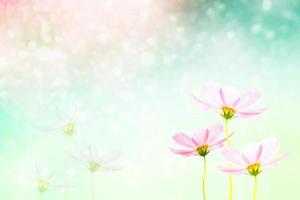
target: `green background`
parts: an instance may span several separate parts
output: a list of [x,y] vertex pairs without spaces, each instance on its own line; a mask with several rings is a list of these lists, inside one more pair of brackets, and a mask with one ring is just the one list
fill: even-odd
[[[47,43],[41,42],[39,37],[20,22],[9,22],[15,24],[8,30],[1,29],[2,32],[13,30],[17,38],[1,46],[0,107],[0,199],[7,200],[24,199],[39,199],[33,186],[35,162],[55,175],[51,180],[52,185],[71,185],[70,199],[81,200],[90,198],[88,171],[76,161],[67,162],[66,149],[69,143],[68,138],[60,130],[46,131],[67,123],[73,112],[78,129],[73,141],[82,146],[90,144],[101,150],[121,150],[123,169],[113,173],[99,172],[96,177],[97,199],[113,200],[117,199],[146,200],[162,199],[171,200],[188,200],[201,199],[201,178],[202,164],[201,159],[196,157],[186,158],[172,154],[168,148],[175,146],[171,136],[178,131],[190,132],[197,128],[205,127],[215,122],[222,123],[222,119],[214,113],[203,111],[200,105],[190,97],[193,92],[199,93],[201,86],[205,81],[212,80],[236,87],[243,91],[250,89],[256,89],[262,92],[263,96],[259,105],[268,108],[264,114],[250,119],[236,119],[230,122],[229,127],[235,134],[232,139],[233,146],[239,148],[248,143],[256,142],[268,136],[276,136],[281,144],[280,152],[289,151],[290,155],[277,167],[263,171],[259,178],[258,199],[265,200],[298,199],[299,195],[300,175],[299,118],[300,104],[299,19],[300,2],[295,0],[251,1],[216,1],[192,0],[184,1],[176,0],[172,5],[167,1],[151,4],[149,23],[141,27],[134,22],[130,30],[118,37],[104,45],[98,41],[88,43],[88,36],[80,35],[81,41],[89,44],[77,47],[77,40],[73,41],[76,50],[67,48],[57,41],[65,39],[54,19],[39,15],[34,20],[42,19],[49,22],[53,40]],[[208,156],[207,197],[214,200],[227,199],[227,176],[217,170],[217,165],[225,163],[216,150]],[[253,180],[247,176],[234,177],[234,200],[251,199]],[[44,199],[64,199],[63,189],[52,187],[44,194]],[[162,7],[160,18],[154,14]],[[80,151],[74,145],[72,151]],[[37,33],[42,29],[36,28]]]

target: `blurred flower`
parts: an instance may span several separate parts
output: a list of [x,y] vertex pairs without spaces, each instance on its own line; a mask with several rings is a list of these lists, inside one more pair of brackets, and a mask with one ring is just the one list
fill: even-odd
[[121,169],[121,166],[116,164],[116,162],[120,157],[121,154],[118,152],[112,152],[105,154],[101,154],[96,151],[90,146],[89,146],[86,153],[85,151],[83,155],[76,156],[78,155],[72,155],[72,157],[76,160],[80,161],[91,173],[95,173],[99,171],[99,170],[108,171],[112,171]]
[[203,97],[194,96],[195,100],[196,100],[203,105],[205,109],[209,109],[217,112],[227,120],[237,117],[247,117],[260,114],[266,109],[261,108],[257,109],[252,106],[260,99],[261,95],[258,91],[249,91],[245,93],[241,94],[241,92],[234,88],[229,86],[224,86],[212,81],[209,81],[203,85]]
[[223,130],[223,126],[219,124],[215,124],[207,128],[198,130],[194,133],[192,137],[189,136],[183,133],[178,133],[173,136],[173,140],[180,145],[181,145],[187,148],[188,149],[181,150],[175,149],[171,149],[171,151],[177,154],[184,156],[202,156],[204,157],[212,150],[223,146],[223,144],[226,140],[226,138],[220,138],[220,134]]
[[36,165],[38,164],[35,164],[35,171],[36,175],[35,182],[35,188],[39,191],[37,192],[43,193],[47,191],[48,191],[48,190],[50,186],[50,181],[52,177],[52,175],[43,171],[42,173],[41,169]]
[[67,185],[63,185],[55,183],[55,179],[53,182],[53,174],[49,173],[46,169],[42,170],[41,169],[36,163],[35,166],[35,182],[34,186],[41,196],[50,189],[58,189],[63,190],[65,196],[68,196],[68,194],[73,187],[74,186]]
[[288,153],[281,154],[281,155],[274,158],[273,157],[279,147],[278,141],[274,138],[268,138],[258,143],[252,144],[247,145],[241,152],[235,151],[237,150],[227,149],[223,150],[222,154],[227,160],[236,166],[222,167],[219,168],[223,171],[234,175],[241,174],[249,174],[253,176],[257,176],[261,173],[263,169],[273,166],[277,165],[280,161],[288,155]]
[[70,136],[74,135],[76,131],[76,124],[72,122],[70,122],[66,124],[63,126],[63,131],[65,135]]

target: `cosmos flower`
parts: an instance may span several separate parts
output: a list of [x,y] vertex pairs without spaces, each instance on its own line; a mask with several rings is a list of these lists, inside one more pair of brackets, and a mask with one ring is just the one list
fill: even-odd
[[250,91],[243,93],[236,89],[232,87],[228,86],[224,86],[212,81],[209,81],[203,85],[203,92],[201,97],[193,95],[194,99],[203,105],[204,109],[212,110],[217,112],[227,120],[237,117],[248,117],[261,114],[265,109],[263,108],[254,108],[253,105],[261,98],[261,94],[257,91]]
[[209,152],[217,148],[222,147],[224,143],[226,140],[226,138],[220,138],[220,134],[221,134],[223,130],[223,126],[219,124],[215,124],[205,129],[203,129],[197,130],[191,137],[183,133],[178,133],[173,136],[173,140],[180,145],[181,145],[187,148],[188,149],[172,149],[170,150],[176,154],[178,154],[184,156],[201,156],[205,157]]
[[49,189],[52,176],[51,174],[43,172],[41,172],[41,169],[37,166],[39,165],[35,164],[35,172],[36,176],[35,181],[35,187],[39,193],[43,193],[47,191],[49,190],[47,189]]
[[106,154],[102,154],[98,153],[94,148],[93,150],[91,146],[89,146],[87,150],[84,154],[80,156],[76,156],[72,155],[74,159],[79,161],[93,174],[101,170],[106,171],[112,171],[121,169],[121,165],[116,164],[116,162],[120,157],[120,153],[118,152],[110,152]]
[[274,138],[268,138],[258,143],[252,144],[247,145],[241,152],[231,149],[227,149],[223,150],[222,155],[230,162],[235,166],[229,167],[220,167],[221,170],[228,173],[233,175],[244,174],[249,174],[253,176],[257,176],[265,169],[269,167],[275,166],[284,158],[288,155],[288,153],[284,153],[278,156],[274,157],[274,155],[278,149],[279,145],[278,141]]

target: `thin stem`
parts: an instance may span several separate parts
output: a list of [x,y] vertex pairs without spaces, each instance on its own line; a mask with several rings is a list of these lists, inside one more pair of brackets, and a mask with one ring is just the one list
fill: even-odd
[[43,193],[41,192],[39,192],[39,200],[43,200]]
[[206,173],[206,158],[204,155],[203,159],[204,157],[204,165],[203,169],[202,184],[202,188],[203,196],[203,200],[206,200],[205,183]]
[[[231,148],[231,146],[229,134],[228,124],[228,120],[226,118],[225,123],[225,131],[227,146],[229,148]],[[229,174],[229,198],[228,196],[229,200],[231,200],[233,199],[233,184],[232,175]],[[230,164],[229,165],[230,167]]]
[[232,200],[233,198],[233,184],[232,175],[229,175],[229,200]]
[[254,187],[253,196],[253,200],[256,200],[257,193],[258,187],[258,181],[257,176],[254,176]]
[[225,133],[226,137],[227,147],[230,148],[231,146],[229,134],[228,124],[228,120],[225,120]]
[[70,199],[68,197],[68,192],[65,192],[64,199],[66,200]]
[[91,190],[91,200],[95,200],[95,196],[94,185],[94,176],[92,172],[91,173],[91,177],[90,182],[91,180],[90,184]]

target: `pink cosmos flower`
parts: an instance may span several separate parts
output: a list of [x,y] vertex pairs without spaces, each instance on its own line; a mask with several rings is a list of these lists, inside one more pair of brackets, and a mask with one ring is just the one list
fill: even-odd
[[224,86],[212,81],[209,81],[203,85],[203,95],[200,97],[193,95],[194,99],[203,105],[204,109],[208,109],[213,110],[221,114],[226,120],[230,119],[234,117],[247,117],[257,115],[262,113],[266,109],[260,108],[254,108],[253,105],[260,99],[261,95],[258,91],[249,91],[245,93],[242,93],[238,90],[232,87],[228,86]]
[[288,153],[284,153],[274,158],[274,154],[275,154],[279,147],[278,141],[274,138],[268,138],[258,143],[252,144],[247,145],[241,152],[231,149],[227,149],[223,150],[222,155],[230,162],[235,165],[231,167],[219,167],[223,171],[234,175],[243,174],[249,174],[253,176],[256,176],[261,173],[263,169],[277,165],[280,161],[288,155]]
[[220,134],[223,130],[223,126],[219,124],[215,124],[207,128],[198,130],[194,133],[192,137],[190,137],[187,135],[183,133],[178,133],[173,136],[173,140],[180,145],[181,145],[187,148],[187,149],[172,149],[170,150],[176,154],[178,154],[184,156],[195,156],[199,155],[204,157],[212,150],[223,146],[223,145],[226,140],[226,138],[220,138]]

